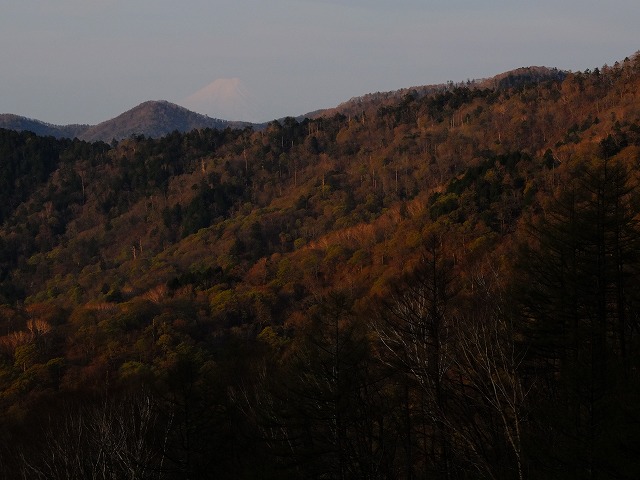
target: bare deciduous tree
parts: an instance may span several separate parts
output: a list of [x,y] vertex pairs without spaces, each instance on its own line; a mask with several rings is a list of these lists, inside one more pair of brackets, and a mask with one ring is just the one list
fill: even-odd
[[[523,423],[526,419],[526,402],[528,390],[523,381],[519,371],[524,358],[525,351],[517,342],[517,335],[510,319],[502,309],[503,302],[497,299],[485,277],[477,276],[475,280],[478,299],[481,306],[475,308],[472,315],[457,319],[457,345],[455,358],[456,368],[462,379],[460,392],[471,402],[479,403],[483,406],[482,410],[497,418],[507,444],[515,460],[515,466],[519,480],[524,479],[523,458]],[[472,437],[467,437],[473,451],[479,451],[479,446],[472,445],[474,441]]]
[[43,446],[38,453],[22,454],[22,477],[26,479],[92,479],[99,480],[126,479],[137,480],[162,478],[162,459],[161,450],[154,447],[153,430],[156,426],[156,408],[151,395],[145,394],[129,395],[117,400],[105,399],[98,404],[76,408],[70,404],[60,418],[51,418],[48,426],[44,428]]

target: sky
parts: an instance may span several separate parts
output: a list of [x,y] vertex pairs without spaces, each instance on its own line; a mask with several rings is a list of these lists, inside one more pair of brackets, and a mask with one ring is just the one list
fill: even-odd
[[[305,0],[0,0],[0,113],[12,113],[56,124],[97,123],[111,118],[147,100],[166,100],[181,104],[215,80],[238,78],[253,103],[247,117],[232,120],[264,121],[336,106],[354,96],[408,87],[489,77],[517,67],[539,65],[575,71],[610,65],[640,50],[640,1],[634,0]],[[220,118],[214,110],[198,112]],[[211,109],[211,104],[203,104],[201,110]]]

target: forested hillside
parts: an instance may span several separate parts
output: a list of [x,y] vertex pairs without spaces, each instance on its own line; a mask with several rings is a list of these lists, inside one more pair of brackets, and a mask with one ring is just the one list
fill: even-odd
[[640,55],[587,72],[512,76],[490,84],[450,85],[432,92],[407,91],[402,97],[372,96],[349,105],[350,110],[313,119],[273,121],[265,130],[196,130],[153,139],[138,135],[110,144],[63,140],[0,129],[0,467],[5,478],[115,478],[520,479],[638,478],[640,474],[640,328],[640,189]]

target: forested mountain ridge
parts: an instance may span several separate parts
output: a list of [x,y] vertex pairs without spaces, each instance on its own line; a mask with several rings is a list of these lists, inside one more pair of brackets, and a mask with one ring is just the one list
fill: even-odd
[[533,83],[541,83],[547,81],[562,80],[568,73],[554,68],[532,66],[519,68],[502,73],[486,79],[477,79],[456,83],[452,81],[442,84],[415,86],[392,91],[371,93],[355,97],[332,108],[320,110],[306,114],[310,118],[317,118],[323,116],[329,116],[337,113],[345,115],[360,115],[363,110],[377,109],[388,104],[396,103],[407,95],[418,97],[445,92],[457,87],[476,89],[500,89],[518,87]]
[[103,478],[126,475],[136,478],[634,478],[638,476],[638,334],[639,273],[638,168],[640,145],[640,59],[637,55],[610,67],[483,88],[458,85],[422,96],[411,92],[383,104],[369,103],[356,114],[273,122],[263,130],[204,129],[152,139],[137,135],[112,144],[62,140],[0,129],[0,409],[0,464],[7,478]]

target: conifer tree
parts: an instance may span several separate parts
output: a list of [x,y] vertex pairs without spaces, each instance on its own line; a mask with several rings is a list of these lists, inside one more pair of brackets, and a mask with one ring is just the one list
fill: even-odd
[[629,378],[629,372],[633,370],[629,353],[637,325],[632,321],[637,297],[639,228],[636,219],[636,190],[622,160],[597,156],[582,161],[573,173],[573,178],[553,201],[542,220],[531,229],[533,245],[524,249],[520,299],[525,320],[525,337],[531,339],[532,345],[529,366],[536,375],[546,409],[538,420],[539,434],[544,436],[540,444],[547,462],[565,478],[599,478],[613,475],[619,478],[632,478],[640,466],[625,463],[618,452],[632,438],[622,438],[619,434],[625,427],[619,411],[637,388]]

